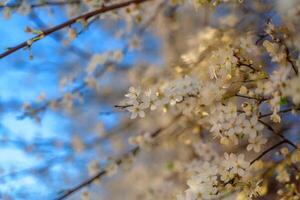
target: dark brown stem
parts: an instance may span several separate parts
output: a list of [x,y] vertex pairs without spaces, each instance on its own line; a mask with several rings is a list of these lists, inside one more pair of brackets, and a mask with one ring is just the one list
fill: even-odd
[[[151,25],[158,15],[158,14],[163,8],[166,3],[166,1],[163,1],[158,7],[154,13],[141,27],[138,31],[138,34],[143,34],[147,28]],[[32,116],[38,113],[46,110],[49,105],[50,105],[51,101],[47,101],[42,105],[34,109],[31,109],[25,112],[20,116],[17,118],[22,119],[23,119],[28,116]],[[104,64],[104,68],[100,71],[95,74],[95,77],[99,77],[103,75],[106,70],[112,65],[116,63],[113,63],[109,62]],[[84,89],[87,85],[87,84],[88,83],[84,82],[72,90],[71,93],[75,93],[79,92]],[[129,105],[123,106],[117,105],[114,107],[122,109],[132,106],[133,105]],[[57,103],[61,102],[63,97],[61,97],[55,100],[52,100],[52,102],[54,101]],[[126,53],[128,50],[128,44],[123,50],[123,54],[127,54]],[[105,114],[106,114],[114,113],[114,111],[110,112],[106,112]]]
[[290,63],[296,75],[298,75],[299,74],[298,69],[296,65],[292,59],[290,53],[289,49],[286,44],[284,44],[287,56],[286,54],[287,58],[286,58],[289,63]]
[[[95,181],[99,179],[103,176],[107,174],[109,172],[106,170],[102,170],[95,175],[86,180],[75,187],[66,191],[66,192],[57,198],[55,199],[58,200],[62,200],[66,198],[72,194],[76,192],[82,188],[83,188],[90,185],[91,184]],[[124,157],[127,155],[131,155],[129,154],[135,155],[139,152],[140,148],[140,147],[137,146],[131,150],[126,154],[125,153]],[[122,164],[122,160],[121,158],[115,161],[116,166],[117,165],[121,165]]]
[[283,141],[284,141],[295,148],[296,149],[298,148],[297,145],[292,142],[286,138],[281,134],[276,132],[272,127],[272,126],[261,120],[257,120],[266,127],[272,132],[279,137],[283,139]]
[[129,104],[127,105],[116,105],[114,106],[115,108],[124,109],[132,106],[134,105]]
[[[78,185],[73,188],[68,190],[63,194],[57,198],[55,199],[58,200],[62,200],[66,198],[72,194],[85,187],[90,185],[91,184],[95,181],[100,179],[100,178],[108,173],[108,171],[104,169],[104,170],[99,171],[97,174],[84,181]],[[119,166],[120,165],[121,165],[123,161],[122,159],[127,156],[132,155],[134,156],[138,154],[141,149],[139,146],[137,146],[135,147],[115,161],[115,164]],[[173,125],[173,123],[177,120],[179,116],[176,116],[168,125],[162,128],[158,128],[158,129],[151,133],[151,137],[154,138],[158,136],[162,131]]]
[[[72,4],[79,4],[80,2],[80,0],[75,0],[71,1],[44,1],[40,3],[36,3],[28,5],[32,8],[35,8],[49,6],[60,6]],[[0,8],[12,8],[12,9],[20,7],[22,4],[18,3],[20,4],[3,5],[0,6]]]
[[264,97],[261,98],[257,97],[253,97],[239,94],[236,94],[235,96],[243,98],[251,99],[259,101],[264,101],[268,100],[268,98],[264,98]]
[[0,59],[1,59],[21,49],[26,47],[30,47],[32,44],[41,39],[57,31],[67,27],[79,21],[80,20],[87,20],[102,13],[103,13],[121,8],[126,7],[132,4],[137,4],[148,1],[150,0],[131,0],[129,1],[120,3],[108,6],[105,6],[95,10],[76,17],[69,20],[63,23],[53,27],[45,30],[36,36],[26,41],[25,41],[14,47],[10,48],[6,51],[1,54],[0,55]]
[[269,152],[275,149],[279,146],[285,143],[289,143],[285,140],[283,140],[278,143],[267,149],[260,154],[260,155],[250,162],[250,166],[251,165],[255,162],[257,161]]
[[[293,109],[298,110],[300,109],[300,108],[287,108],[289,109],[284,109],[278,112],[279,113],[287,113],[292,111]],[[262,118],[270,116],[274,113],[272,112],[273,113],[268,113],[260,115],[259,118]]]

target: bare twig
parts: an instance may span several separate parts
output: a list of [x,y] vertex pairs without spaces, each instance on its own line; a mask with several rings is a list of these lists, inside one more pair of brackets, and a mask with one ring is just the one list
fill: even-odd
[[[68,190],[63,194],[57,198],[55,199],[58,200],[62,200],[66,198],[72,194],[85,187],[88,186],[100,178],[108,173],[109,172],[105,169],[103,169],[93,176],[79,184],[73,188]],[[123,160],[124,157],[132,155],[136,155],[140,152],[141,148],[138,146],[136,146],[128,152],[123,155],[118,159],[113,162],[118,166],[122,164]],[[153,132],[152,132],[150,136],[153,138],[157,137],[161,132],[165,130],[169,127],[173,125],[174,121],[178,119],[179,116],[177,116],[166,126],[162,128],[159,128]]]
[[[62,200],[66,198],[77,191],[84,187],[88,186],[94,182],[94,181],[98,180],[103,176],[107,174],[109,172],[105,169],[101,171],[100,171],[95,175],[84,181],[78,185],[73,188],[68,190],[63,194],[57,198],[55,199],[58,200]],[[116,160],[115,163],[117,165],[121,165],[122,163],[122,158],[131,155],[136,155],[140,150],[140,146],[139,148],[138,146],[134,148],[127,153],[122,156],[121,158]]]
[[[32,8],[36,8],[50,6],[60,6],[74,4],[80,4],[80,0],[75,0],[71,1],[44,1],[37,3],[30,4],[28,5]],[[0,8],[9,8],[14,9],[19,7],[23,4],[20,3],[18,4],[1,5],[0,4]]]
[[283,142],[284,140],[286,144],[287,143],[294,147],[296,149],[297,149],[297,145],[292,142],[286,138],[281,134],[276,132],[275,129],[272,128],[272,126],[263,121],[259,119],[258,121],[266,127],[273,133],[279,137],[283,139]]
[[290,63],[296,75],[297,75],[299,74],[298,69],[298,68],[292,59],[289,48],[288,47],[284,42],[283,44],[285,48],[287,58],[286,56],[286,58],[288,63]]
[[48,29],[41,31],[41,33],[34,37],[26,41],[25,41],[14,47],[10,48],[6,51],[1,54],[0,55],[0,59],[1,59],[21,49],[26,47],[30,47],[32,44],[41,39],[57,31],[65,28],[81,20],[86,20],[90,19],[90,18],[109,11],[116,10],[121,8],[126,7],[132,4],[137,4],[145,2],[150,0],[131,0],[129,1],[128,1],[108,6],[104,6],[100,8],[95,10],[76,17],[69,20],[63,23]]
[[[286,109],[281,110],[277,113],[281,113],[281,114],[290,112],[294,110],[299,110],[300,108],[288,108]],[[269,112],[271,113],[262,114],[258,117],[261,118],[262,118],[270,116],[274,113],[273,112]]]
[[285,143],[291,144],[287,141],[289,140],[283,140],[281,141],[267,149],[260,154],[260,155],[250,162],[250,166],[251,165],[257,161],[269,152],[275,149],[279,146]]
[[270,98],[261,97],[263,98],[258,97],[254,97],[238,94],[235,95],[235,96],[243,98],[256,100],[261,102],[264,101],[268,100]]

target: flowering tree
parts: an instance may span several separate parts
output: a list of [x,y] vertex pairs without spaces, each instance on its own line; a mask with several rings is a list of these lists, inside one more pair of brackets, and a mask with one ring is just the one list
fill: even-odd
[[[61,42],[66,51],[77,55],[84,64],[76,67],[65,54],[63,64],[56,72],[61,73],[60,82],[61,92],[53,98],[44,93],[39,94],[37,102],[24,102],[22,114],[18,116],[18,120],[32,119],[39,123],[43,123],[43,117],[50,112],[58,113],[69,119],[75,130],[64,140],[25,143],[22,148],[30,146],[38,153],[46,143],[57,152],[67,149],[71,153],[48,160],[43,166],[20,172],[43,177],[45,173],[52,177],[54,172],[49,169],[56,163],[76,164],[79,170],[75,175],[65,166],[58,173],[70,173],[67,180],[60,180],[60,185],[50,199],[82,198],[87,199],[153,199],[157,200],[264,199],[300,200],[300,181],[299,118],[298,113],[300,102],[299,52],[300,44],[300,5],[298,0],[276,1],[244,0],[174,0],[170,1],[160,0],[84,0],[46,1],[29,1],[5,2],[1,4],[1,12],[7,18],[18,14],[33,15],[34,27],[27,26],[25,31],[34,36],[0,53],[1,60],[16,56],[23,48],[29,53],[29,59],[40,59],[34,52],[45,39],[52,37]],[[89,51],[82,40],[79,49],[75,42],[83,34],[89,34],[91,26],[107,31],[111,37],[122,43],[122,48],[100,52]],[[37,10],[59,7],[60,12],[67,15],[66,20],[56,25],[44,23],[36,14]],[[107,119],[98,120],[95,116],[95,109],[98,115],[107,117],[115,122],[110,127]],[[74,159],[82,155],[89,159],[78,164]],[[151,47],[154,41],[159,41],[159,47]],[[52,17],[58,14],[43,10]],[[15,172],[7,176],[19,176]]]

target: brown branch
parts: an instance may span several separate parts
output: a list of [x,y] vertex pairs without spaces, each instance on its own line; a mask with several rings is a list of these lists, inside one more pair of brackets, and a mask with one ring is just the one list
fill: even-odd
[[96,16],[103,13],[121,8],[126,7],[132,4],[137,4],[148,1],[150,0],[131,0],[129,1],[128,1],[108,6],[104,6],[100,8],[95,10],[76,17],[69,20],[63,23],[53,27],[45,30],[36,36],[26,41],[25,41],[14,47],[10,48],[6,51],[1,54],[0,55],[0,59],[1,59],[21,49],[26,47],[30,47],[32,44],[41,39],[57,31],[67,27],[75,23],[80,20],[87,20],[94,16]]
[[[40,3],[36,3],[28,5],[32,8],[35,8],[49,6],[60,6],[72,4],[80,4],[80,0],[74,0],[72,1],[44,1]],[[10,8],[14,9],[19,7],[23,4],[20,3],[18,4],[2,5],[0,5],[0,8]]]
[[235,96],[243,98],[256,100],[261,102],[264,101],[269,100],[269,98],[263,97],[262,98],[258,97],[254,97],[238,94],[235,95]]
[[[63,194],[57,198],[55,199],[58,200],[62,200],[66,198],[72,194],[85,187],[90,185],[91,184],[95,181],[100,179],[100,178],[108,173],[108,171],[104,169],[104,170],[99,171],[98,173],[86,180],[81,183],[73,188],[68,190]],[[136,155],[140,152],[141,148],[138,146],[136,146],[128,152],[121,156],[119,159],[115,160],[115,164],[119,166],[120,165],[121,165],[123,161],[122,158],[132,155]],[[151,138],[156,138],[160,133],[168,128],[174,124],[174,120],[175,122],[180,116],[181,115],[177,116],[166,126],[162,128],[159,128],[150,134]]]
[[131,104],[127,104],[129,105],[114,105],[115,108],[123,109],[134,106]]
[[259,119],[258,121],[266,127],[273,133],[283,139],[283,141],[284,141],[295,148],[296,149],[298,148],[297,145],[292,142],[288,139],[286,138],[281,134],[276,132],[274,128],[273,130],[273,127],[265,122]]
[[[71,43],[72,44],[68,45],[67,50],[74,53],[80,57],[80,58],[89,59],[91,55],[90,54],[89,52],[80,48],[76,46]],[[40,30],[48,26],[46,24],[34,11],[32,11],[29,16],[31,19],[39,29]],[[58,34],[53,34],[49,37],[51,37],[57,42],[61,42],[59,41],[63,40],[63,36],[64,35],[56,33]],[[99,19],[96,17],[89,21],[85,28],[86,28]],[[78,33],[77,32],[77,37],[79,36],[82,31]]]
[[[36,108],[32,108],[24,112],[22,115],[18,116],[18,119],[23,119],[29,116],[33,116],[38,113],[46,110],[50,103],[54,101],[57,103],[61,102],[63,100],[63,96],[54,100],[45,102],[44,104]],[[143,34],[146,30],[156,18],[158,14],[163,8],[166,3],[166,0],[159,5],[154,13],[141,27],[138,31],[138,34]],[[108,62],[104,64],[104,68],[100,71],[95,74],[95,77],[99,77],[103,75],[106,70],[113,64],[117,64],[112,62]],[[84,82],[83,83],[76,87],[71,91],[72,94],[77,93],[84,89],[87,85],[87,84],[88,83]],[[131,106],[133,105],[126,105],[124,106],[116,105],[113,107],[123,109]],[[129,45],[128,44],[124,47],[123,51],[123,55],[127,53],[129,49]],[[106,112],[98,113],[101,115],[108,115],[116,112],[114,111],[108,111],[110,112]]]
[[[73,188],[68,190],[63,194],[57,198],[55,199],[58,200],[62,200],[66,198],[77,191],[84,187],[88,186],[94,182],[95,181],[99,179],[103,176],[107,174],[109,172],[105,169],[101,171],[100,171],[95,175],[84,181],[78,185]],[[135,155],[140,151],[140,147],[138,146],[134,148],[127,153],[122,156],[123,157],[125,157],[131,155]],[[122,158],[119,158],[119,159],[115,161],[115,164],[119,166],[120,165],[122,164]]]
[[260,155],[250,162],[250,166],[251,165],[255,162],[257,161],[269,152],[275,149],[279,146],[285,143],[288,143],[287,140],[283,140],[278,143],[272,146],[261,153]]
[[285,48],[286,54],[287,58],[286,56],[287,62],[288,62],[290,63],[296,75],[297,75],[299,74],[298,69],[298,68],[294,62],[291,57],[290,51],[288,47],[284,42],[283,44]]
[[[59,103],[63,101],[64,97],[64,95],[54,100],[49,100],[47,101],[43,104],[36,108],[31,108],[25,111],[22,115],[18,116],[18,119],[22,120],[29,116],[33,117],[34,116],[38,113],[42,112],[46,110],[48,106],[50,106],[52,102]],[[77,94],[83,90],[83,89],[89,84],[85,81],[78,86],[71,90],[70,94]],[[95,74],[95,77],[100,77],[105,74],[111,65],[111,63],[109,62],[105,64],[102,69]]]
[[[300,108],[287,108],[287,109],[280,110],[278,113],[286,113],[290,112],[294,109],[296,110],[300,110]],[[268,113],[260,115],[259,118],[262,118],[270,116],[274,113],[272,112],[270,113]]]

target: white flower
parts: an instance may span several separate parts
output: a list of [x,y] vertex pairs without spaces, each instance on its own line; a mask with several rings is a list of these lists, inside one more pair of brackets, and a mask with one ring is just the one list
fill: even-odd
[[133,103],[135,104],[131,104],[133,105],[127,108],[126,108],[130,113],[131,111],[131,119],[135,119],[138,116],[142,118],[146,117],[145,116],[145,111],[144,113],[145,105],[137,103]]
[[210,163],[206,162],[199,166],[199,164],[196,169],[197,174],[191,177],[187,182],[189,188],[186,192],[185,199],[194,199],[196,200],[199,195],[204,198],[210,198],[217,195],[218,192],[217,183],[218,168]]
[[183,100],[183,96],[177,93],[175,89],[171,88],[170,88],[166,90],[165,93],[166,97],[165,95],[165,99],[164,101],[169,103],[172,107],[173,106],[177,103],[182,101]]
[[263,47],[264,46],[271,57],[273,62],[281,62],[286,60],[286,56],[287,56],[285,51],[285,47],[282,45],[277,44],[279,43],[273,43],[267,40],[266,39],[263,43]]
[[256,137],[258,132],[263,130],[264,126],[260,123],[259,124],[257,116],[252,116],[250,119],[248,124],[247,125],[247,126],[244,130],[244,134],[248,135],[248,136],[253,138]]
[[226,47],[213,52],[213,53],[209,61],[209,70],[210,78],[213,79],[227,79],[229,73],[230,76],[232,69],[232,68],[236,66],[238,60],[237,59],[234,55],[234,51],[232,48],[228,47]]
[[244,154],[239,154],[238,156],[232,153],[231,154],[225,153],[224,156],[225,157],[224,164],[225,169],[229,171],[234,174],[236,174],[242,177],[244,177],[246,174],[246,170],[249,168],[250,164],[250,163],[244,160]]
[[128,97],[130,99],[136,99],[140,96],[141,92],[141,89],[139,88],[130,87],[129,89],[129,93],[125,94],[125,97]]
[[150,110],[156,110],[158,106],[159,108],[160,102],[158,99],[158,97],[156,93],[156,92],[150,89],[145,93],[145,94],[142,99],[142,103],[145,108],[151,107],[150,108]]
[[247,151],[251,151],[252,149],[257,153],[261,151],[261,145],[263,145],[267,143],[267,139],[263,137],[260,135],[257,136],[253,138],[251,136],[248,141],[249,141],[249,143],[247,147]]
[[256,49],[256,47],[253,41],[253,37],[250,35],[247,36],[240,39],[240,47],[244,50],[249,53],[254,52]]
[[227,170],[223,170],[221,171],[221,175],[220,179],[224,182],[226,183],[231,180],[235,177],[235,174],[234,174]]

